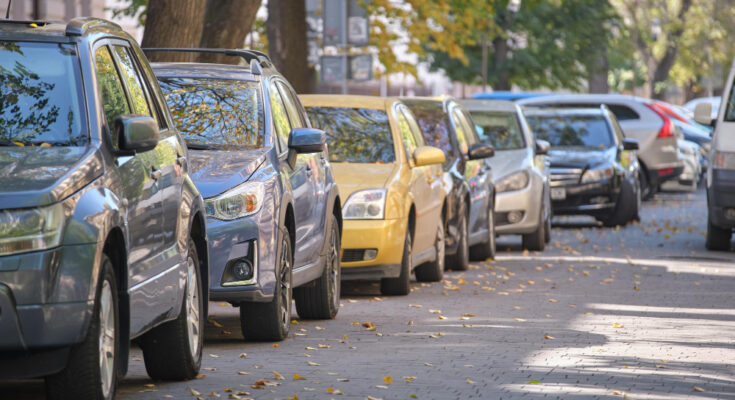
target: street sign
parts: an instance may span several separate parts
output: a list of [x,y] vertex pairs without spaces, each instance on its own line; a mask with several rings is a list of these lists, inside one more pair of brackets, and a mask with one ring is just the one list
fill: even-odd
[[[361,5],[368,1],[352,0],[323,0],[323,46],[343,46],[345,43],[345,36],[347,34],[348,44],[354,46],[364,46],[368,45],[369,39],[369,17],[366,9]],[[345,11],[347,11],[347,21],[345,21]]]
[[349,78],[354,81],[368,81],[372,79],[372,70],[373,56],[370,54],[365,54],[361,55],[354,55],[349,57]]
[[[346,76],[347,80],[360,81],[367,81],[372,79],[373,56],[370,54],[361,54],[359,55],[352,55],[348,56],[348,70]],[[345,75],[343,59],[342,55],[334,55],[330,56],[321,56],[321,81],[331,83],[341,82],[345,80]]]
[[344,69],[343,58],[342,56],[321,56],[321,69],[320,74],[322,82],[341,82],[345,80],[347,75]]

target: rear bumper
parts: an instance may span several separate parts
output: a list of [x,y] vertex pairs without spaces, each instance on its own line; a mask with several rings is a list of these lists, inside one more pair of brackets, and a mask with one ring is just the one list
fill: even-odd
[[648,172],[649,181],[652,186],[657,186],[671,180],[678,180],[680,176],[684,170],[684,166],[682,161],[671,166],[667,166],[656,169],[649,169]]
[[[387,220],[345,220],[343,224],[342,243],[342,253],[341,272],[343,280],[373,280],[399,276],[407,225],[407,221],[403,219],[391,219]],[[358,260],[360,257],[349,257],[347,255],[364,254],[364,250],[377,250],[375,258]]]
[[711,180],[708,185],[707,193],[709,217],[713,224],[721,228],[730,229],[735,228],[735,170],[712,169],[711,174]]

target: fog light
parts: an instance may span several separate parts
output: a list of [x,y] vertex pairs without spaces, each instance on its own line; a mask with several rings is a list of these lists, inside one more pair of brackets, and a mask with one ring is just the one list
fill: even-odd
[[234,263],[231,268],[231,271],[236,280],[242,281],[251,279],[253,275],[253,266],[251,262],[245,258]]
[[367,249],[364,251],[363,260],[365,261],[374,259],[377,255],[377,249]]
[[507,220],[511,223],[517,223],[521,221],[522,217],[522,213],[519,211],[510,211],[507,216]]

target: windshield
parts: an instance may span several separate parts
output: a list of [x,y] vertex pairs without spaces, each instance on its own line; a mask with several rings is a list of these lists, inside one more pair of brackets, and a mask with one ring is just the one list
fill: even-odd
[[517,116],[513,113],[490,112],[484,111],[470,111],[472,119],[475,124],[475,129],[481,141],[486,144],[492,145],[496,151],[520,149],[525,148],[525,141],[523,135]]
[[253,81],[201,78],[159,78],[160,86],[166,98],[170,111],[179,131],[189,147],[196,149],[208,148],[223,149],[256,149],[264,146],[264,115],[259,83]]
[[306,107],[313,127],[326,131],[329,151],[329,160],[335,162],[368,163],[390,163],[395,161],[394,147],[388,117],[385,111],[364,108],[328,107]]
[[0,41],[0,145],[79,145],[87,142],[86,118],[80,81],[79,63],[75,44],[28,42]]
[[527,119],[536,138],[548,141],[552,147],[579,147],[598,148],[602,149],[614,146],[613,138],[607,122],[602,115],[528,115]]

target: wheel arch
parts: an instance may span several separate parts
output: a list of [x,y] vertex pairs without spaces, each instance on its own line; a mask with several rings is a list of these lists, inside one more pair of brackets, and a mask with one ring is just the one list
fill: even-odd
[[197,210],[193,216],[190,226],[190,235],[196,247],[199,264],[201,281],[202,281],[202,295],[205,300],[203,304],[204,317],[206,321],[208,315],[209,283],[209,263],[208,244],[206,232],[206,222],[201,210]]
[[118,359],[118,375],[123,376],[127,373],[130,336],[130,302],[128,293],[127,266],[128,264],[125,237],[123,230],[119,227],[113,227],[108,233],[105,239],[102,251],[110,260],[112,264],[118,291],[118,307],[119,335],[120,339],[119,344],[120,356]]

